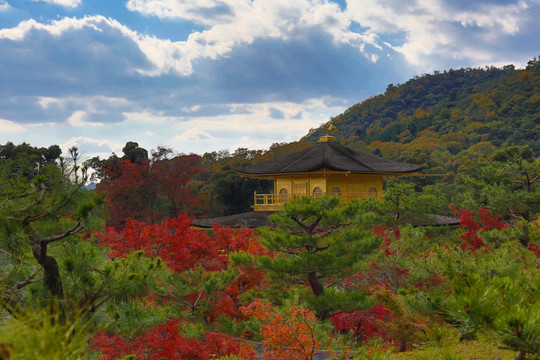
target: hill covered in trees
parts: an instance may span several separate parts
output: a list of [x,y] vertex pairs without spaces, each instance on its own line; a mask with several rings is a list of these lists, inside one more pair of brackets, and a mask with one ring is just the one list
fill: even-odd
[[[336,136],[345,144],[363,151],[368,150],[385,157],[406,159],[410,154],[419,151],[431,156],[434,160],[445,162],[459,160],[459,154],[467,159],[467,152],[487,151],[514,145],[531,147],[537,157],[540,151],[540,61],[533,58],[524,69],[516,69],[511,64],[502,68],[466,69],[450,70],[416,77],[400,85],[389,84],[385,93],[375,96],[353,106],[331,120],[338,129]],[[302,140],[314,143],[324,132],[323,127],[311,130]]]

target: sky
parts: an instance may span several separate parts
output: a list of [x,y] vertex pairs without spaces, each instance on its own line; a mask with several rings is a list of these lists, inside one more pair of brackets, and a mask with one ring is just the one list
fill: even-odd
[[30,0],[0,0],[0,144],[25,142],[41,148],[56,144],[65,149],[76,145],[84,157],[120,155],[126,142],[133,141],[150,151],[160,146],[170,147],[180,153],[199,153],[240,148],[267,149],[271,144],[295,141],[354,104],[384,92],[388,84],[401,84],[414,76],[452,68],[514,65],[522,69],[530,59],[540,55],[540,0]]

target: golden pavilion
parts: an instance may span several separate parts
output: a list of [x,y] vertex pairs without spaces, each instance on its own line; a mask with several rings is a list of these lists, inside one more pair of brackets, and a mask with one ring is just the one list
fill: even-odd
[[[292,199],[303,196],[340,196],[343,202],[348,202],[354,199],[365,197],[383,197],[383,180],[388,177],[407,176],[415,176],[423,167],[422,165],[402,163],[385,159],[372,155],[362,153],[341,145],[329,132],[335,130],[335,126],[326,124],[326,135],[321,137],[318,142],[302,150],[285,156],[279,159],[234,169],[233,171],[245,177],[273,180],[273,193],[267,194],[254,193],[254,200],[253,211],[244,213],[208,219],[196,219],[192,221],[192,225],[199,228],[210,228],[214,222],[229,227],[255,228],[271,225],[267,217],[274,212],[281,210],[286,203]],[[450,216],[432,215],[431,220],[423,223],[414,224],[433,226],[448,225],[452,226],[459,225],[459,220]]]
[[422,165],[410,164],[393,161],[362,153],[341,145],[329,132],[336,129],[333,125],[325,125],[327,131],[325,136],[321,137],[318,142],[303,150],[288,155],[283,158],[232,170],[242,176],[273,180],[274,190],[272,194],[254,194],[254,211],[278,211],[282,209],[284,204],[294,198],[304,196],[311,196],[315,197],[329,195],[342,197],[343,203],[362,197],[381,197],[383,192],[383,178],[388,177],[411,175],[422,169]]

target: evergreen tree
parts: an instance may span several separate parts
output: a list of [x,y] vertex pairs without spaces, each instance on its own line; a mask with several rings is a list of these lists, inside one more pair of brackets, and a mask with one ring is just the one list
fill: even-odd
[[105,250],[99,248],[90,235],[90,231],[102,227],[103,223],[100,211],[102,198],[85,189],[86,171],[79,168],[77,148],[71,148],[71,159],[60,159],[59,163],[50,162],[43,167],[36,176],[28,179],[24,164],[8,159],[0,159],[0,260],[2,264],[0,283],[3,300],[2,305],[12,313],[32,303],[47,305],[61,299],[62,308],[69,309],[71,304],[81,312],[93,312],[108,301],[115,300],[124,301],[128,298],[144,293],[152,279],[152,271],[159,268],[159,260],[151,261],[136,253],[127,259],[116,260],[107,259]]
[[363,257],[371,252],[378,244],[371,231],[367,230],[366,223],[370,221],[369,214],[363,213],[361,202],[352,202],[344,206],[340,206],[340,199],[336,197],[303,197],[285,205],[284,210],[269,217],[276,226],[260,230],[262,241],[268,250],[274,253],[273,257],[262,257],[259,262],[273,280],[281,279],[293,285],[298,283],[309,286],[312,294],[309,301],[316,311],[319,318],[326,318],[333,311],[345,307],[366,305],[360,293],[348,294],[344,291],[340,280],[352,271],[355,264]]

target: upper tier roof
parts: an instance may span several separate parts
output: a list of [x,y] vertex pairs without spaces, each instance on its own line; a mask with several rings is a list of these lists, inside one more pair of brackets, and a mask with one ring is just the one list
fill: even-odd
[[422,169],[422,165],[403,163],[385,159],[375,156],[362,153],[346,147],[334,141],[327,142],[319,142],[305,149],[295,153],[290,154],[280,159],[252,165],[236,169],[234,171],[243,175],[269,175],[292,174],[311,172],[325,168],[336,171],[366,174],[389,174],[412,173]]

